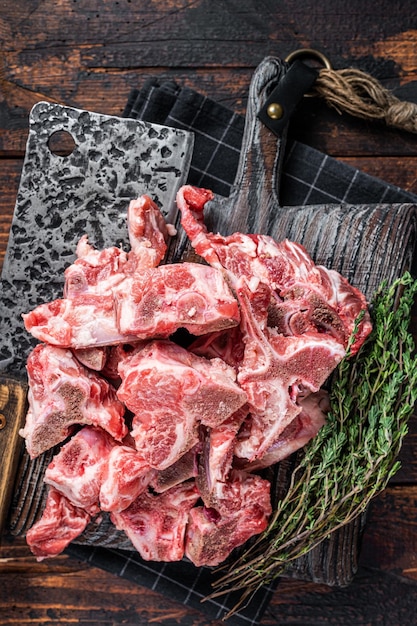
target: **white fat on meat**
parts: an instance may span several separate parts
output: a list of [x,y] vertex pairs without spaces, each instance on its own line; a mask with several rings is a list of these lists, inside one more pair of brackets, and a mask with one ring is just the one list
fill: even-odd
[[46,558],[54,557],[62,553],[65,548],[84,531],[90,520],[90,515],[83,509],[75,506],[63,495],[51,486],[48,493],[46,504],[41,517],[26,533],[26,540],[28,545],[32,552],[36,557],[37,561],[41,561]]
[[199,494],[194,482],[187,482],[174,487],[160,494],[155,494],[149,491],[142,494],[124,511],[117,513],[111,513],[111,518],[116,527],[127,535],[142,558],[147,561],[180,561],[184,555],[184,539],[190,511],[199,499]]
[[112,345],[137,339],[121,333],[117,326],[114,299],[113,295],[87,294],[76,295],[70,299],[60,299],[47,303],[41,304],[27,314],[22,314],[26,330],[39,340],[57,347],[79,349]]
[[149,343],[120,362],[119,371],[122,381],[117,393],[119,398],[134,415],[132,433],[137,448],[154,469],[165,469],[181,457],[188,450],[198,443],[198,431],[200,423],[213,428],[222,422],[246,403],[246,394],[237,384],[235,370],[219,359],[208,360],[188,352],[187,350],[168,340],[157,340]]
[[118,399],[115,391],[106,380],[95,373],[88,370],[79,363],[70,350],[66,350],[43,344],[38,344],[29,355],[27,365],[29,387],[28,394],[29,407],[24,428],[20,430],[20,435],[24,438],[28,453],[33,458],[65,440],[73,431],[76,425],[92,425],[101,427],[117,440],[121,441],[128,432],[124,419],[125,407]]

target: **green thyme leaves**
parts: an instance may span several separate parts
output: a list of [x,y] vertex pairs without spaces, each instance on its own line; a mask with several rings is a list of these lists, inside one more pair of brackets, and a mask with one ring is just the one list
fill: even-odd
[[409,330],[413,304],[417,291],[417,282],[408,272],[389,286],[384,282],[375,294],[370,308],[373,330],[357,355],[350,357],[349,351],[334,373],[330,389],[331,410],[325,425],[318,434],[305,448],[303,457],[293,472],[287,493],[277,504],[267,529],[214,584],[213,597],[234,590],[242,590],[241,604],[259,588],[283,573],[288,563],[306,553],[337,529],[363,513],[372,498],[382,491],[400,466],[396,459],[407,431],[407,424],[417,398],[417,358],[415,354],[413,338]]

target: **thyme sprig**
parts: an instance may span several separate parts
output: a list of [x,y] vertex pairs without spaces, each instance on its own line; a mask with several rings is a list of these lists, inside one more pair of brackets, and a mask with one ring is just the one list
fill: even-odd
[[346,354],[333,375],[330,390],[331,409],[325,425],[307,446],[303,457],[293,472],[287,493],[277,504],[268,527],[213,585],[215,590],[211,597],[238,590],[243,591],[239,603],[230,613],[234,612],[260,588],[282,574],[290,562],[307,553],[333,532],[362,514],[366,509],[371,499],[383,490],[400,465],[396,459],[407,431],[407,424],[417,398],[417,358],[414,353],[414,341],[409,329],[413,302],[417,291],[417,281],[407,272],[390,286],[383,282],[377,291],[370,306],[373,330],[357,355],[351,358],[350,351],[360,320],[356,324]]

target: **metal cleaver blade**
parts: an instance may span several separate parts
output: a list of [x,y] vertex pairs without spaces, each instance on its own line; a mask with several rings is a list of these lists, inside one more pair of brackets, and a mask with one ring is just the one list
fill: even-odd
[[[176,219],[175,197],[178,189],[187,179],[195,136],[190,132],[136,120],[111,116],[40,101],[33,108],[29,117],[29,132],[19,188],[1,277],[0,332],[0,530],[5,521],[22,441],[18,433],[26,410],[26,374],[25,365],[28,354],[37,342],[25,331],[21,315],[43,302],[62,296],[64,270],[75,258],[74,252],[79,238],[86,232],[91,244],[99,248],[114,245],[126,246],[128,241],[126,217],[129,201],[145,193],[150,195],[160,208],[168,222],[174,223]],[[63,156],[54,152],[50,147],[58,132],[70,135],[74,147],[71,153]]]

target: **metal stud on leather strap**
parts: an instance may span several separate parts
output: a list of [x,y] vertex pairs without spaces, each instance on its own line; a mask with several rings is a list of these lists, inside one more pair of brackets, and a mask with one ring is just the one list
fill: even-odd
[[282,106],[278,103],[274,102],[267,107],[267,113],[270,118],[274,120],[281,119],[284,114],[284,110]]

